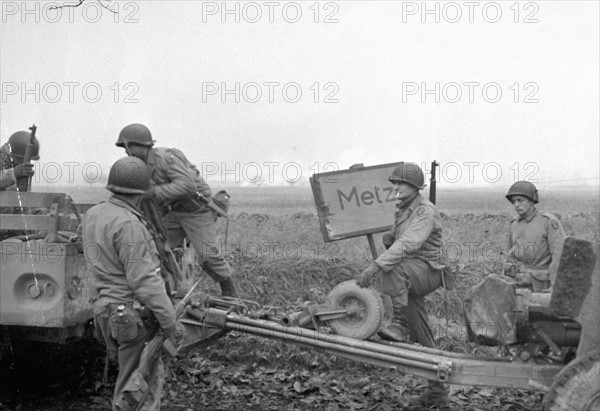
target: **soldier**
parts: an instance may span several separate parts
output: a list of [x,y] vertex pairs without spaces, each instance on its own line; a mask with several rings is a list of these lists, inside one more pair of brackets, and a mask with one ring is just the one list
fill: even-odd
[[236,297],[236,292],[232,277],[232,270],[221,254],[216,242],[216,227],[217,215],[200,196],[210,202],[212,191],[197,169],[180,150],[173,148],[153,148],[154,144],[150,130],[142,124],[130,124],[121,131],[116,145],[125,148],[127,154],[143,160],[150,168],[152,184],[149,193],[154,196],[164,213],[163,220],[171,245],[180,244],[185,237],[189,239],[200,259],[203,270],[220,285],[223,296]]
[[[9,139],[0,149],[0,191],[15,190],[17,181],[22,178],[28,178],[34,175],[33,163],[28,162],[24,164],[24,158],[27,146],[30,142],[30,133],[26,131],[19,131],[12,134]],[[37,139],[34,139],[32,160],[39,160],[39,143]]]
[[[397,206],[394,223],[390,232],[384,235],[384,244],[387,249],[360,274],[356,281],[360,287],[368,287],[376,275],[382,293],[392,298],[393,316],[391,325],[379,331],[380,338],[401,342],[417,342],[426,347],[434,347],[434,337],[429,325],[425,297],[443,284],[444,271],[447,266],[441,258],[443,245],[441,218],[436,206],[421,196],[419,190],[424,188],[424,175],[418,164],[403,162],[393,170],[389,179],[397,193],[396,199],[401,201]],[[440,405],[447,401],[447,390],[440,381],[430,380],[426,391],[412,402],[420,406]]]
[[511,223],[509,237],[509,250],[507,260],[504,268],[505,274],[514,278],[518,285],[530,288],[535,292],[548,291],[554,282],[565,236],[563,228],[560,222],[554,214],[537,211],[535,206],[538,202],[538,191],[534,184],[526,181],[518,181],[511,186],[506,197],[513,205],[518,215]]
[[[94,305],[94,316],[97,335],[104,340],[109,355],[118,359],[119,371],[114,391],[113,410],[129,409],[119,400],[127,382],[137,366],[146,341],[152,338],[159,326],[166,337],[174,342],[176,323],[174,307],[166,292],[165,284],[160,274],[160,265],[157,249],[140,211],[139,206],[142,196],[150,186],[149,170],[146,164],[137,158],[126,157],[117,161],[110,170],[107,187],[113,194],[108,200],[93,207],[86,213],[83,228],[83,246],[88,267],[93,274],[98,295]],[[155,379],[150,383],[151,391],[144,409],[159,409],[164,377],[164,367],[158,356],[151,369]]]

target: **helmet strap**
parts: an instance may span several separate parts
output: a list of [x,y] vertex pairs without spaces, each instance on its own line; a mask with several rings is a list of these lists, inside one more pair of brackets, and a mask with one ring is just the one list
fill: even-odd
[[129,143],[125,140],[124,139],[123,144],[124,145],[126,152],[126,154],[131,157],[132,156],[131,152],[129,148]]

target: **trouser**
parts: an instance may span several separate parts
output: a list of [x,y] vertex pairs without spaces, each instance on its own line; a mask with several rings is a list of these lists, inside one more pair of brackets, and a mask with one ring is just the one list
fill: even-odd
[[[424,261],[416,259],[407,259],[401,265],[390,272],[393,277],[382,283],[392,285],[389,291],[381,290],[385,294],[390,295],[393,309],[393,321],[408,326],[410,332],[411,340],[426,347],[435,348],[435,340],[429,324],[425,297],[442,285],[442,271],[433,269]],[[443,384],[436,380],[428,380],[428,390],[433,391],[445,391]]]
[[200,259],[202,268],[214,280],[219,283],[231,278],[232,271],[228,263],[221,254],[216,241],[216,228],[217,214],[212,210],[206,208],[202,210],[190,212],[180,212],[172,210],[163,217],[164,225],[168,232],[169,242],[174,246],[181,243],[186,236],[189,239]]
[[[145,324],[140,321],[136,336],[132,338],[130,331],[123,336],[113,335],[110,326],[110,316],[115,308],[115,304],[103,306],[96,306],[94,319],[97,337],[105,343],[110,357],[118,359],[119,370],[114,390],[112,405],[113,411],[117,410],[115,403],[120,400],[128,380],[139,365],[139,360],[146,342],[152,334]],[[150,388],[150,392],[141,410],[146,411],[160,410],[160,404],[165,375],[164,366],[159,354],[150,366],[151,381],[146,381]]]
[[393,310],[392,321],[409,327],[412,342],[417,342],[426,347],[434,347],[434,338],[428,320],[425,297],[442,285],[441,270],[434,270],[424,261],[417,259],[407,259],[398,266],[392,270],[380,274],[376,284],[380,291],[391,298]]

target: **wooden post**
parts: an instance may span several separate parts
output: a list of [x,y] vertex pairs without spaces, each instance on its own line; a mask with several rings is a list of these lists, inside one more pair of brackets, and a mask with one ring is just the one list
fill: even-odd
[[366,234],[369,245],[373,258],[374,261],[378,256],[375,244],[374,239],[372,234]]

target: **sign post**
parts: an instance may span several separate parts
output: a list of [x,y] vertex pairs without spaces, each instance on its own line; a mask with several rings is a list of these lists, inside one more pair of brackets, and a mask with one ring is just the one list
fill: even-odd
[[[374,260],[378,257],[373,234],[390,230],[397,201],[395,197],[396,194],[392,183],[387,180],[392,172],[400,163],[387,164],[365,167],[361,165],[355,165],[346,170],[314,174],[310,179],[311,186],[316,206],[322,233],[325,241],[329,242],[366,235]],[[433,160],[432,165],[430,196],[430,201],[435,202],[435,167],[439,164]]]
[[393,170],[400,163],[390,163],[371,167],[354,166],[347,170],[342,170],[317,174],[310,178],[311,186],[319,218],[322,234],[326,242],[366,235],[372,255],[376,259],[377,253],[372,233],[385,232],[390,229],[396,202],[393,186],[388,180]]

